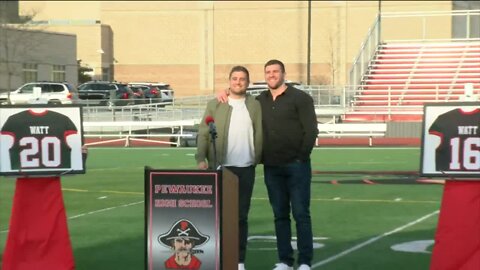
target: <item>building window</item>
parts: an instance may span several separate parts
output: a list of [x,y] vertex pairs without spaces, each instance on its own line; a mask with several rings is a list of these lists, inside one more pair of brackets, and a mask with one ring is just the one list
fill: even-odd
[[65,65],[53,65],[52,80],[52,81],[57,82],[62,82],[66,81]]
[[28,63],[24,63],[23,66],[23,79],[24,83],[33,82],[38,80],[38,68],[37,64]]

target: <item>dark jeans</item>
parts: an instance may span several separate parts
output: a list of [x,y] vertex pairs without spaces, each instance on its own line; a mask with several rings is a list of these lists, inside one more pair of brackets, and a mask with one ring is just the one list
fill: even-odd
[[250,204],[253,190],[255,177],[255,166],[243,167],[235,167],[227,166],[226,168],[233,172],[237,176],[239,180],[239,263],[245,263],[246,252],[248,233],[248,213],[250,208]]
[[311,165],[309,160],[305,162],[295,162],[280,166],[264,166],[264,171],[265,181],[274,215],[278,255],[280,261],[292,267],[294,262],[293,253],[293,249],[291,245],[291,231],[290,208],[296,224],[298,255],[298,264],[304,264],[311,265],[313,254],[313,243],[312,226],[310,213],[311,173]]

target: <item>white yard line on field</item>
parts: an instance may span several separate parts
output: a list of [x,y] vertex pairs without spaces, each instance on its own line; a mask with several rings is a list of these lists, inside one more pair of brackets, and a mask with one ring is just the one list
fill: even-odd
[[[438,204],[441,202],[439,201],[434,201],[426,200],[422,201],[416,200],[401,200],[403,199],[398,200],[398,198],[389,200],[385,199],[351,199],[338,197],[335,197],[331,198],[311,198],[311,201],[318,201],[339,202],[343,202],[364,203],[382,203],[382,204],[386,203],[405,204],[403,203],[418,204]],[[266,201],[270,199],[267,197],[252,197],[252,200]]]
[[401,231],[407,228],[423,221],[439,213],[439,210],[437,210],[420,218],[390,231],[369,239],[369,240],[366,241],[352,247],[337,254],[319,262],[313,264],[311,268],[314,269],[333,261],[339,258],[349,254],[357,250],[377,241],[385,237],[390,235]]
[[102,150],[122,150],[133,151],[140,150],[138,151],[151,150],[157,151],[160,150],[170,151],[188,150],[195,151],[195,148],[183,148],[171,147],[173,148],[167,147],[161,147],[163,146],[157,147],[153,147],[155,146],[149,147],[105,147],[98,146],[89,148],[89,151]]
[[145,193],[141,192],[131,192],[123,191],[105,190],[93,191],[89,190],[77,189],[66,188],[62,188],[62,191],[78,192],[89,193],[102,193],[119,194],[138,195],[142,195]]
[[115,210],[115,209],[123,207],[127,207],[135,205],[142,203],[144,203],[143,199],[142,201],[135,202],[117,206],[105,208],[97,210],[84,213],[69,217],[67,218],[70,219],[75,219],[80,217],[94,214],[111,210]]
[[[112,207],[105,208],[88,212],[84,213],[69,217],[67,219],[71,220],[74,219],[81,217],[99,213],[111,210],[114,210],[118,208],[127,207],[139,204],[144,203],[143,199],[142,201],[139,201],[131,203],[120,205]],[[0,231],[0,234],[6,233],[9,231],[7,230],[2,230],[4,231]]]
[[397,150],[419,150],[419,148],[417,147],[371,147],[341,147],[333,146],[329,147],[325,146],[326,147],[315,147],[311,150],[313,151],[326,150],[333,150],[331,149],[340,150],[363,150],[367,149],[374,150],[392,150],[390,149]]

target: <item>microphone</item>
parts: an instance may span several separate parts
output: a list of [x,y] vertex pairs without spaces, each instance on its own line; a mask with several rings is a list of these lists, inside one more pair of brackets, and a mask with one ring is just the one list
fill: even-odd
[[205,122],[209,127],[209,132],[211,136],[211,141],[213,149],[213,160],[209,161],[209,167],[214,168],[212,169],[218,170],[217,165],[217,156],[216,143],[215,141],[217,137],[216,127],[214,122],[214,118],[211,116],[206,116],[205,118]]
[[217,132],[216,133],[216,128],[215,124],[214,119],[212,116],[208,116],[205,118],[205,122],[209,127],[209,133],[211,134],[212,138],[216,138]]

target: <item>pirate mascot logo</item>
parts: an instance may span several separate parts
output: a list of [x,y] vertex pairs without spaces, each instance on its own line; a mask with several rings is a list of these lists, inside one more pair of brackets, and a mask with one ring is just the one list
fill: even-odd
[[183,219],[176,222],[167,233],[163,234],[158,237],[158,241],[163,245],[170,248],[174,251],[173,255],[165,261],[165,265],[166,269],[187,269],[196,270],[200,269],[201,261],[193,254],[199,253],[203,253],[203,250],[195,249],[194,248],[202,245],[209,240],[209,236],[201,234],[195,226],[188,220]]

